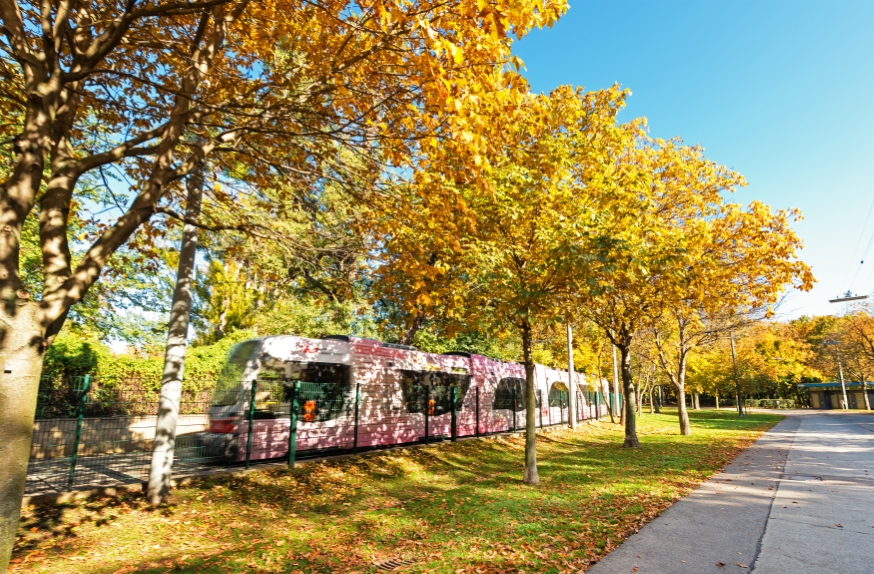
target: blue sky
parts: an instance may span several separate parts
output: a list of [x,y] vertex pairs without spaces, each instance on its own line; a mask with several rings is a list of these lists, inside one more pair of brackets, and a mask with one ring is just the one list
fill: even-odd
[[619,83],[633,92],[621,119],[647,116],[652,135],[662,137],[680,136],[685,142],[703,144],[709,157],[744,174],[750,184],[730,200],[745,203],[757,198],[776,208],[798,207],[806,217],[794,226],[807,245],[800,255],[813,269],[818,282],[810,293],[793,293],[782,309],[786,316],[836,313],[842,309],[827,300],[849,289],[866,294],[874,291],[874,244],[862,266],[858,263],[874,232],[874,213],[865,225],[874,194],[874,0],[571,0],[571,9],[552,29],[536,30],[516,45],[515,52],[526,62],[526,75],[534,91],[548,91],[561,84],[580,85],[593,90]]

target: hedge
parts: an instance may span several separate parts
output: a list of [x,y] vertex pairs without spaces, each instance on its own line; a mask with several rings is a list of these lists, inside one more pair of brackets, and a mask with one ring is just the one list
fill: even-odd
[[792,409],[797,408],[795,399],[744,399],[744,405],[750,407],[778,409]]
[[[160,387],[164,360],[162,355],[153,356],[121,355],[114,354],[107,345],[99,341],[85,339],[73,333],[62,333],[47,351],[42,372],[43,385],[57,386],[76,377],[90,375],[95,384],[103,389],[157,391]],[[238,331],[214,344],[203,346],[190,346],[186,354],[183,389],[191,393],[197,393],[212,390],[232,348],[239,342],[255,336],[251,331]]]

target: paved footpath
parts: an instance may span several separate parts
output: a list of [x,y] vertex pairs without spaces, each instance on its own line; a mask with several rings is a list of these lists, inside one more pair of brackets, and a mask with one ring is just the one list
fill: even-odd
[[762,574],[874,574],[874,415],[846,414],[839,411],[780,411],[789,415],[722,471],[671,507],[587,571],[591,574],[631,573],[644,574],[702,574],[753,571]]

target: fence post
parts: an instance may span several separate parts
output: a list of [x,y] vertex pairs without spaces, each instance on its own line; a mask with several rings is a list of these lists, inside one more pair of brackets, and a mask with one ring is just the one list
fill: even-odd
[[[290,400],[289,404],[290,412],[289,442],[288,459],[288,468],[291,469],[295,468],[297,431],[297,421],[299,406],[299,399],[300,381],[294,381],[291,386],[290,393]],[[251,427],[252,423],[250,418],[250,432],[249,436],[251,437]],[[253,395],[253,403],[254,401],[254,393]],[[251,408],[249,412],[253,412]]]
[[540,426],[541,430],[543,428],[542,413],[543,408],[542,389],[538,389],[539,405],[538,412],[539,410],[539,418]]
[[457,388],[454,384],[450,388],[450,400],[452,405],[451,412],[451,441],[455,442],[457,439]]
[[547,395],[547,406],[548,422],[548,426],[552,426],[551,417],[551,406],[549,402],[550,398],[549,397],[549,392]]
[[85,375],[83,379],[83,385],[82,392],[77,409],[77,421],[70,469],[68,479],[68,491],[72,490],[75,479],[75,472],[78,459],[78,450],[81,438],[85,406],[87,399],[87,395],[90,385],[90,375]]
[[354,431],[353,442],[353,453],[357,454],[358,450],[358,439],[359,419],[360,397],[360,383],[356,383],[355,405],[354,414]]
[[480,431],[480,423],[479,419],[480,411],[480,392],[479,386],[475,387],[476,395],[476,403],[475,420],[476,426],[475,435],[479,437]]
[[512,431],[515,433],[517,420],[516,419],[516,403],[517,399],[516,388],[515,383],[512,387],[512,402],[513,400],[512,409],[513,414],[512,419]]
[[245,468],[249,470],[250,464],[251,448],[253,433],[253,426],[255,408],[255,404],[257,381],[252,381],[251,386],[250,400],[248,418],[247,442],[246,449]]
[[425,386],[425,435],[424,439],[427,443],[429,435],[429,429],[430,395],[430,386]]

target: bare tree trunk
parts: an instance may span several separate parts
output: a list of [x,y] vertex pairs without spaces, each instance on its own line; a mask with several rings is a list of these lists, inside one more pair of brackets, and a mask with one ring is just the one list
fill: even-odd
[[715,396],[716,408],[717,412],[719,409],[719,397],[718,392]]
[[675,385],[677,391],[678,405],[678,412],[681,435],[691,435],[691,431],[686,404],[686,397],[683,385]]
[[[195,262],[197,246],[197,226],[184,224],[176,283],[171,308],[162,384],[147,494],[150,504],[159,504],[165,502],[170,492],[176,433],[184,372],[184,366],[192,298],[192,284],[195,272]],[[186,209],[186,218],[196,220],[200,213],[203,184],[203,169],[202,164],[192,172],[188,182],[188,199]]]
[[700,410],[699,394],[697,391],[693,391],[692,396],[692,406],[693,410]]
[[424,315],[417,315],[414,319],[407,331],[404,334],[400,342],[401,344],[406,345],[412,345],[414,340],[415,336],[424,324]]
[[654,385],[649,385],[648,393],[649,397],[649,414],[654,414]]
[[575,430],[577,427],[576,391],[577,387],[575,379],[575,373],[573,355],[573,345],[572,328],[569,322],[567,328],[568,365],[568,391],[569,395],[568,399],[569,415],[569,420],[570,428]]
[[636,387],[636,397],[638,397],[637,405],[635,413],[637,417],[642,413],[643,398],[644,394],[642,392],[643,379],[643,375],[642,370],[639,370],[638,381]]
[[661,385],[659,385],[658,388],[658,397],[655,406],[655,412],[656,414],[660,414],[660,410],[662,401],[662,392]]
[[531,327],[526,321],[522,326],[522,333],[523,354],[526,376],[525,396],[526,414],[525,461],[523,480],[526,484],[535,485],[539,484],[536,455],[536,426],[535,369],[532,353],[532,344]]
[[5,572],[8,566],[19,522],[22,497],[24,493],[33,429],[33,424],[45,347],[38,303],[22,298],[5,301],[0,310],[0,416],[0,572]]
[[631,366],[631,358],[629,344],[620,348],[621,356],[621,370],[625,401],[623,412],[624,413],[625,437],[623,447],[628,448],[636,448],[640,446],[636,431],[636,395]]

